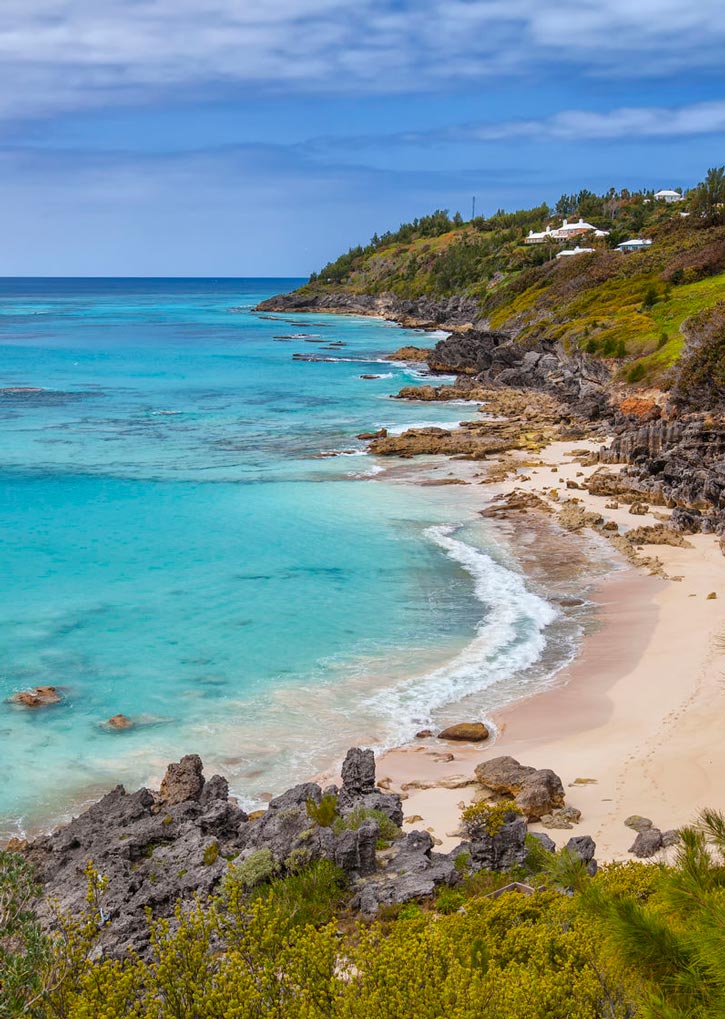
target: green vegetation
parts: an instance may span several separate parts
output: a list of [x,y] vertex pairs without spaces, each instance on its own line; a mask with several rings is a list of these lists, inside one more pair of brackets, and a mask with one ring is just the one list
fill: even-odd
[[221,896],[197,903],[151,925],[151,955],[147,961],[131,956],[121,961],[94,955],[95,939],[107,923],[102,913],[103,881],[90,867],[88,914],[78,919],[61,918],[58,936],[44,936],[29,905],[37,892],[27,864],[16,854],[0,853],[0,1016],[40,1019],[340,1019],[401,1019],[412,1014],[423,1019],[528,1019],[532,1016],[576,1019],[719,1019],[725,1012],[725,815],[705,810],[694,826],[683,830],[675,864],[612,863],[591,879],[579,859],[565,852],[538,854],[534,894],[508,892],[492,900],[487,893],[509,878],[503,874],[479,874],[453,888],[440,889],[435,899],[388,909],[380,920],[364,923],[348,910],[351,892],[345,889],[341,872],[323,860],[281,879],[268,874],[266,884],[227,881]]
[[337,797],[333,794],[323,795],[319,803],[311,799],[307,801],[306,806],[307,813],[311,820],[320,827],[331,827],[338,816],[337,803]]
[[[684,323],[725,298],[725,167],[709,169],[704,181],[688,193],[683,202],[670,205],[654,200],[652,192],[614,191],[599,195],[586,190],[561,197],[552,211],[547,205],[466,221],[441,210],[351,250],[312,276],[304,293],[323,293],[330,288],[356,294],[391,294],[408,299],[462,295],[476,302],[492,328],[507,331],[524,345],[548,339],[612,360],[622,378],[668,385],[668,371],[684,349]],[[523,244],[529,230],[540,231],[548,224],[559,225],[563,218],[581,218],[610,234],[605,238],[583,240],[595,253],[556,261],[555,254],[565,243]],[[640,235],[653,240],[651,247],[628,256],[613,250],[623,239]]]
[[474,838],[482,833],[492,837],[500,831],[504,824],[515,819],[523,813],[520,809],[512,800],[504,800],[498,803],[493,804],[483,801],[473,803],[463,810],[461,817],[462,827],[469,837]]
[[401,831],[389,817],[378,809],[357,807],[343,818],[339,818],[334,822],[333,829],[338,834],[345,830],[357,830],[365,820],[372,819],[379,825],[379,835],[376,848],[384,848],[400,837]]

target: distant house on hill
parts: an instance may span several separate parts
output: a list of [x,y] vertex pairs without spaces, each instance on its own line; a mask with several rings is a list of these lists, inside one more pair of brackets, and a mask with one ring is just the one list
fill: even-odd
[[664,189],[655,193],[654,198],[656,200],[663,201],[667,203],[671,203],[678,202],[683,200],[683,195],[678,192],[673,190]]
[[575,223],[569,223],[567,219],[563,219],[563,225],[553,232],[556,238],[565,240],[585,234],[596,229],[593,225],[586,222],[581,218]]
[[545,230],[540,232],[535,232],[530,229],[528,236],[524,239],[524,243],[528,245],[537,244],[542,244],[556,239],[550,226],[547,226]]
[[556,258],[559,259],[563,257],[572,256],[588,253],[593,253],[595,249],[588,247],[582,248],[577,246],[573,249],[566,249],[557,253]]
[[617,246],[617,250],[627,253],[628,252],[634,252],[643,250],[652,245],[652,240],[636,238],[623,242]]
[[540,244],[553,241],[557,242],[564,241],[592,232],[594,236],[600,238],[608,236],[608,231],[599,230],[581,218],[576,223],[570,223],[565,218],[561,227],[553,229],[549,224],[544,231],[538,232],[530,231],[528,236],[524,240],[524,244]]

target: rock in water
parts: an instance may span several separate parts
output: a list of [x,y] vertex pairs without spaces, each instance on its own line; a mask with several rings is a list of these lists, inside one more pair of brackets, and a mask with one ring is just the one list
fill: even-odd
[[172,763],[168,767],[160,788],[160,799],[167,806],[175,805],[190,800],[199,800],[204,786],[204,778],[202,772],[203,765],[200,757],[194,753],[183,757],[179,763]]
[[483,723],[477,722],[472,723],[460,723],[450,726],[437,735],[439,739],[455,741],[480,742],[485,741],[489,736],[489,730]]
[[43,707],[59,703],[62,699],[55,686],[42,685],[29,690],[17,692],[10,697],[10,702],[31,708],[36,708]]
[[134,726],[134,722],[129,718],[123,714],[119,713],[109,718],[103,725],[107,728],[117,730],[126,730],[131,728]]

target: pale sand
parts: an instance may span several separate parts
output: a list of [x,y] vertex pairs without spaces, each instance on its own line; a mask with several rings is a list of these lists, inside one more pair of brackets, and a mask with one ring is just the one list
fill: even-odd
[[[392,789],[408,794],[404,806],[407,819],[406,828],[428,828],[446,850],[456,843],[460,807],[477,796],[477,786],[470,782],[477,762],[506,753],[529,765],[553,768],[565,783],[568,803],[582,810],[582,821],[571,831],[549,831],[560,846],[573,834],[592,834],[599,859],[625,859],[634,834],[621,823],[631,813],[645,814],[663,829],[685,825],[703,805],[725,809],[725,645],[718,645],[718,636],[725,638],[725,561],[714,536],[689,536],[693,547],[645,546],[645,554],[657,556],[670,576],[682,576],[682,581],[662,580],[630,567],[606,580],[594,597],[601,605],[601,628],[585,640],[580,657],[558,677],[556,685],[493,716],[500,733],[494,744],[464,745],[430,739],[383,754],[378,764],[378,776]],[[547,466],[525,469],[530,481],[510,480],[500,485],[481,488],[482,509],[495,492],[517,488],[540,492],[543,486],[558,485],[561,497],[577,496],[585,507],[619,523],[621,530],[658,522],[655,516],[632,516],[626,508],[604,510],[606,500],[582,491],[569,492],[557,482],[593,472],[568,459],[565,452],[594,443],[554,443],[537,456]],[[573,784],[579,778],[596,780],[589,785]],[[719,600],[705,599],[714,590]]]

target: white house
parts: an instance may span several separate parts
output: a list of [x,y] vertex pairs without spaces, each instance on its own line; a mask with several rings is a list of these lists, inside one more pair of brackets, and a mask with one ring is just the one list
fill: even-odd
[[596,230],[594,226],[586,222],[581,218],[575,223],[569,223],[567,219],[563,219],[563,225],[553,232],[553,236],[559,239],[569,239]]
[[635,239],[631,239],[622,243],[617,246],[617,250],[624,252],[634,252],[643,250],[652,244],[652,239],[645,239],[637,238]]
[[577,246],[573,249],[566,249],[557,253],[556,258],[559,259],[563,257],[573,256],[588,253],[593,253],[595,249],[587,247],[583,248]]
[[528,235],[524,240],[524,244],[542,244],[556,239],[549,224],[544,231],[539,232],[529,231]]
[[683,195],[678,192],[673,190],[664,189],[655,193],[654,198],[657,200],[663,201],[667,203],[671,203],[678,202],[683,200]]

